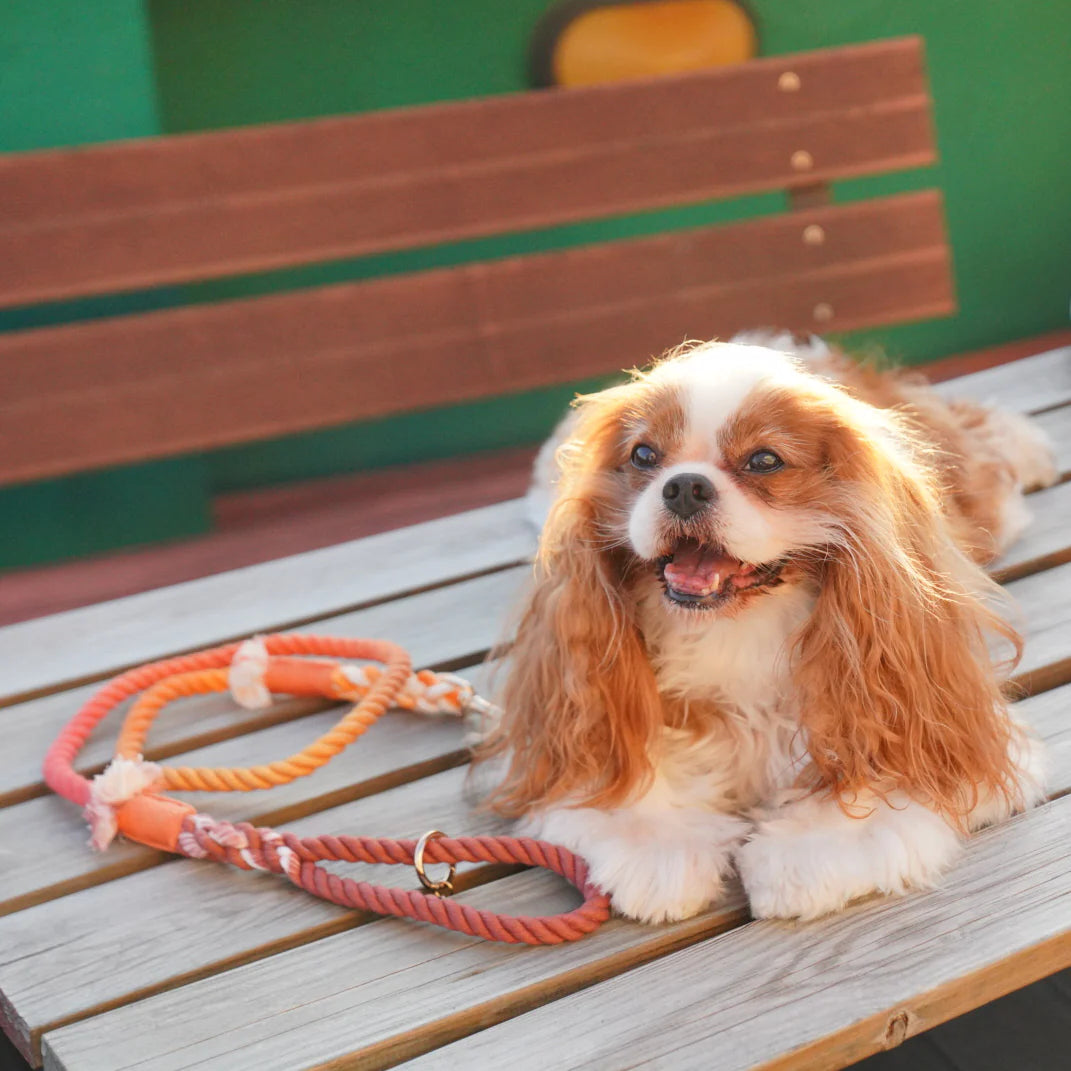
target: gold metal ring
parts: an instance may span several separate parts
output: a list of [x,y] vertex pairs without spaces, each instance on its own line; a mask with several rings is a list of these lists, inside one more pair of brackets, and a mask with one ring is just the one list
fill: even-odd
[[418,841],[414,851],[413,864],[421,884],[427,889],[439,897],[452,893],[456,867],[454,863],[446,864],[449,868],[446,878],[440,881],[433,881],[427,875],[424,868],[424,854],[427,844],[431,840],[443,838],[447,835],[438,830],[432,830],[423,834]]

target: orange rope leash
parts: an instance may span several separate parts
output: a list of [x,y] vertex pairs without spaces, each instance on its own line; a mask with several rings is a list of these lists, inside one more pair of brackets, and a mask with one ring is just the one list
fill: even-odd
[[[280,634],[151,663],[120,675],[94,695],[63,730],[45,757],[44,776],[51,789],[83,807],[92,832],[91,844],[102,851],[117,833],[160,850],[281,874],[310,893],[347,907],[420,920],[491,940],[545,945],[574,940],[598,928],[609,916],[609,897],[589,883],[584,861],[562,847],[529,838],[479,836],[451,839],[434,830],[418,841],[346,836],[302,837],[244,823],[222,822],[159,790],[249,791],[283,785],[322,767],[360,736],[390,707],[462,715],[485,704],[461,678],[424,671],[413,674],[407,651],[386,641]],[[289,758],[253,767],[170,767],[141,759],[148,730],[164,706],[179,698],[229,690],[243,706],[267,705],[273,693],[321,697],[354,703],[331,730]],[[563,876],[581,891],[585,901],[572,912],[546,917],[510,916],[480,910],[444,898],[458,862],[513,863],[543,867]],[[90,782],[73,768],[74,760],[95,725],[118,705],[137,694],[120,731],[115,760]],[[427,893],[358,882],[322,869],[322,861],[413,865]],[[424,862],[449,864],[450,878],[433,883],[424,872]],[[356,659],[374,664],[351,665],[338,659]]]

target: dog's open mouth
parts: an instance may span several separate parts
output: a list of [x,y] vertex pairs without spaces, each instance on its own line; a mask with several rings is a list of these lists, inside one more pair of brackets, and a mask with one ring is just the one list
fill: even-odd
[[671,552],[658,559],[657,574],[663,585],[666,597],[680,606],[691,608],[714,608],[742,593],[781,583],[780,574],[785,564],[783,560],[757,565],[745,563],[728,555],[723,548],[686,538],[679,541]]

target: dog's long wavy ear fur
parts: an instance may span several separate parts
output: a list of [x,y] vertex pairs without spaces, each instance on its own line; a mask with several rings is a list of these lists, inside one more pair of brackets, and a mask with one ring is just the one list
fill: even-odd
[[998,635],[1011,644],[1017,660],[1022,644],[1017,632],[989,606],[1000,597],[998,587],[958,549],[942,511],[937,483],[895,424],[878,430],[866,426],[869,419],[845,401],[830,436],[827,463],[847,490],[835,511],[841,519],[840,539],[817,565],[820,585],[816,609],[798,640],[795,676],[812,765],[806,776],[815,786],[833,790],[847,808],[859,791],[902,789],[961,824],[981,795],[993,793],[1017,804],[1008,743],[1013,731],[986,640]]
[[623,592],[623,563],[614,552],[609,482],[613,480],[612,452],[620,449],[617,415],[629,391],[623,386],[584,401],[574,440],[563,448],[561,491],[544,528],[534,586],[509,653],[510,669],[499,699],[504,712],[500,725],[477,754],[477,760],[499,756],[509,763],[507,773],[488,803],[501,813],[516,816],[552,803],[609,807],[622,803],[649,781],[652,771],[649,753],[661,723],[661,708],[653,671]]

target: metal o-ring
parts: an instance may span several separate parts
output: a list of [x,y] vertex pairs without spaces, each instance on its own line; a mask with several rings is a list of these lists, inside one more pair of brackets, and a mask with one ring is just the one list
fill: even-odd
[[447,864],[449,868],[446,878],[440,881],[433,881],[427,875],[424,868],[424,853],[429,840],[444,838],[446,834],[438,830],[432,830],[423,834],[418,841],[414,851],[413,864],[421,884],[436,896],[443,896],[453,892],[453,882],[456,871],[456,864],[452,863]]

